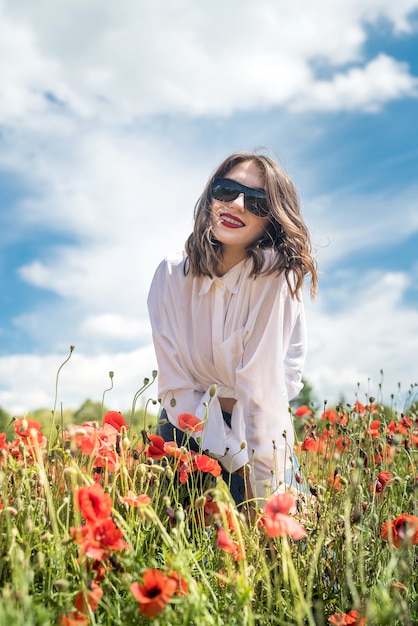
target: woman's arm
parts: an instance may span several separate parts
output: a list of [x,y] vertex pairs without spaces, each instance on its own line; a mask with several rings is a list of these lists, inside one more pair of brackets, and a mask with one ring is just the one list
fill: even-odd
[[244,352],[242,366],[237,371],[237,393],[243,408],[249,459],[252,466],[252,483],[255,497],[264,497],[279,486],[292,463],[294,438],[293,425],[289,411],[289,396],[294,397],[302,386],[301,381],[306,351],[306,339],[303,303],[290,296],[285,279],[266,281],[262,293],[257,295],[259,304],[252,322]]

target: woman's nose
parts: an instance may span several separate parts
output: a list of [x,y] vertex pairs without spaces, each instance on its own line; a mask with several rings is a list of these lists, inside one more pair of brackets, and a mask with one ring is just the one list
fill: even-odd
[[232,205],[235,210],[238,210],[242,212],[245,210],[245,198],[244,193],[240,193],[230,204]]

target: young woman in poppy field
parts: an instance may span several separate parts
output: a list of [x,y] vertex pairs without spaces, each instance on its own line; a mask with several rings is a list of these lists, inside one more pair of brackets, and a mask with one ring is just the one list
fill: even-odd
[[[165,441],[187,442],[193,450],[207,452],[221,463],[224,477],[236,502],[257,499],[262,500],[288,485],[296,487],[295,476],[297,466],[293,451],[293,429],[288,402],[299,393],[306,352],[306,335],[303,303],[301,294],[305,276],[310,275],[312,297],[317,287],[316,264],[312,256],[309,233],[301,215],[297,191],[289,178],[270,157],[260,154],[236,153],[225,159],[210,177],[195,207],[193,230],[181,255],[165,259],[158,267],[151,286],[148,302],[159,372],[159,397],[163,407],[159,423],[159,433]],[[189,428],[184,423],[184,414],[192,416],[201,422],[201,428]]]

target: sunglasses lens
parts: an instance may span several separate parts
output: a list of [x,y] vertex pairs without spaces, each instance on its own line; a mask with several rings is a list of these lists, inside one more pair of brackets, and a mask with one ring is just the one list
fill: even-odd
[[237,198],[239,194],[243,193],[245,198],[245,208],[256,216],[265,217],[269,215],[270,213],[267,200],[263,192],[249,188],[235,181],[229,179],[215,178],[212,184],[211,190],[211,194],[214,199],[224,202],[231,202]]
[[246,209],[255,215],[260,217],[264,217],[268,216],[270,212],[267,203],[267,199],[257,199],[249,197],[246,197],[245,204]]
[[234,181],[229,181],[225,179],[221,180],[215,179],[215,180],[212,186],[212,195],[215,199],[226,202],[230,202],[237,198],[237,197],[241,191]]

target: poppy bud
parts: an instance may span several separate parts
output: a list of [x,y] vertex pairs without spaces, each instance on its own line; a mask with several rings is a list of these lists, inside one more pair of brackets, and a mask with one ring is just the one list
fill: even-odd
[[203,509],[206,503],[206,497],[202,495],[203,496],[199,496],[195,501],[194,505],[195,509]]

